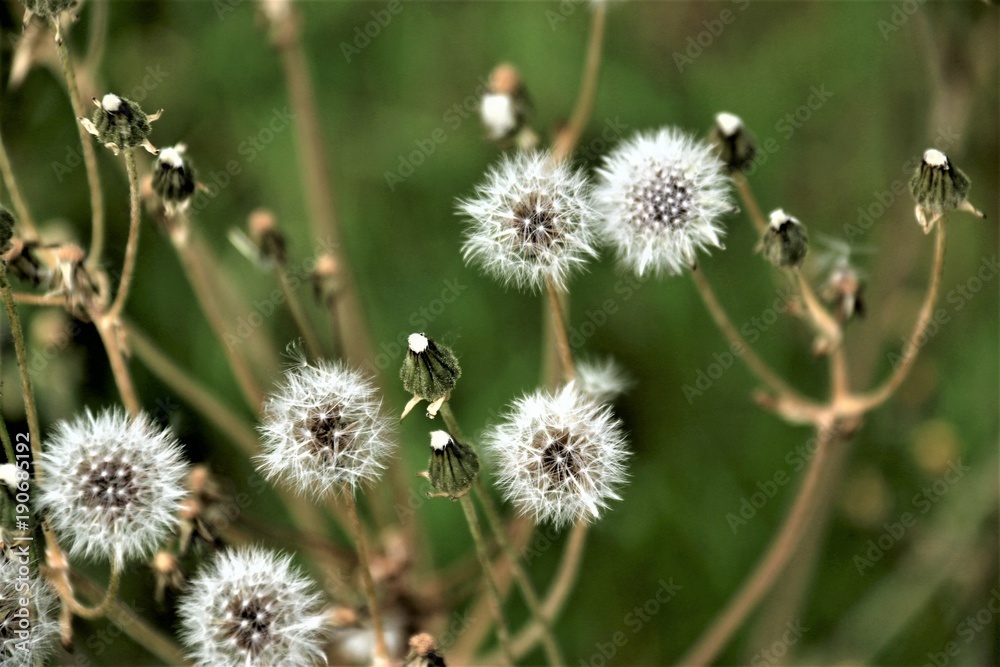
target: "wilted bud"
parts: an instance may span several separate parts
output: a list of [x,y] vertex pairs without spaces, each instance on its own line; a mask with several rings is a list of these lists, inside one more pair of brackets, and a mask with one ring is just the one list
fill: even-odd
[[404,387],[413,397],[404,410],[403,417],[421,400],[429,400],[428,416],[433,417],[443,402],[455,386],[461,374],[457,358],[447,346],[439,345],[421,333],[413,333],[408,338],[408,350],[400,372]]
[[437,651],[436,643],[433,637],[426,633],[421,633],[410,637],[409,643],[410,650],[404,662],[404,667],[447,667],[444,658]]
[[186,156],[186,145],[178,144],[173,147],[164,148],[160,151],[154,166],[152,178],[152,185],[153,189],[163,202],[168,215],[172,216],[186,209],[189,204],[195,190],[195,172]]
[[864,317],[865,309],[863,297],[863,285],[856,271],[851,266],[843,266],[835,269],[831,274],[824,289],[823,297],[832,304],[838,320],[842,325],[855,317]]
[[0,206],[0,252],[5,252],[13,235],[13,229],[15,224],[15,220],[13,216],[7,209]]
[[483,97],[480,104],[480,115],[489,139],[493,141],[503,141],[511,138],[524,126],[528,104],[526,92],[517,69],[511,65],[505,63],[497,66],[490,74],[489,90]]
[[781,209],[776,209],[770,213],[770,221],[758,247],[766,259],[776,266],[784,268],[798,268],[804,259],[808,249],[808,238],[806,230],[799,220],[787,214]]
[[456,440],[446,431],[433,431],[431,435],[431,456],[428,466],[427,476],[432,486],[438,493],[428,495],[455,499],[462,496],[469,491],[479,472],[480,465],[478,457],[473,448]]
[[720,159],[724,162],[730,172],[740,171],[751,163],[756,154],[756,140],[745,127],[739,117],[731,113],[723,112],[717,115],[715,124],[710,134],[713,142],[718,150]]
[[95,136],[117,155],[119,151],[141,146],[153,155],[157,155],[157,150],[149,141],[148,136],[151,131],[151,123],[160,117],[162,110],[148,116],[141,109],[137,103],[108,92],[101,100],[93,99],[97,107],[90,120],[81,117],[80,121],[88,132]]
[[967,197],[971,184],[965,174],[951,163],[945,154],[935,149],[929,149],[924,152],[922,161],[910,182],[910,191],[916,202],[916,216],[925,234],[929,232],[937,221],[946,213],[953,210],[964,210],[980,217],[986,217],[968,202]]
[[248,219],[248,223],[250,238],[260,251],[260,255],[267,260],[283,265],[287,258],[287,243],[285,237],[278,229],[275,215],[271,210],[259,208],[252,211]]

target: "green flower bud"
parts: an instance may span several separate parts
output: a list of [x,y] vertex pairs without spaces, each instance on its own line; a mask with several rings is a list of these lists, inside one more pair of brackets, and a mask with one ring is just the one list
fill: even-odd
[[404,387],[413,397],[403,413],[403,417],[421,400],[428,400],[431,404],[428,410],[428,415],[433,417],[440,405],[454,388],[461,373],[457,358],[447,346],[439,345],[421,333],[413,333],[408,338],[408,351],[400,372]]
[[472,447],[455,440],[447,431],[433,431],[431,435],[431,453],[427,476],[432,486],[438,493],[429,495],[440,497],[458,498],[467,493],[476,479],[480,468],[478,456]]
[[800,266],[806,255],[808,248],[808,237],[804,226],[795,218],[787,214],[781,209],[770,212],[770,222],[758,247],[766,259],[776,266],[786,268],[796,268]]
[[724,112],[716,115],[716,122],[711,132],[711,138],[719,153],[720,159],[724,162],[731,173],[740,171],[751,163],[756,154],[756,141],[752,134],[744,127],[741,119],[733,114]]
[[6,209],[0,206],[0,252],[5,251],[13,235],[13,229],[15,224],[15,220],[12,214]]
[[925,233],[929,232],[937,221],[947,212],[958,209],[970,212],[981,217],[986,217],[968,202],[967,197],[971,183],[965,174],[951,163],[945,154],[935,149],[928,149],[924,153],[921,163],[910,182],[910,191],[916,202],[916,216]]
[[85,128],[116,154],[121,150],[142,146],[155,155],[157,151],[148,140],[148,136],[151,131],[151,123],[159,118],[162,110],[148,116],[141,109],[137,103],[108,92],[101,100],[93,99],[97,107],[91,119],[80,119]]
[[184,210],[190,202],[195,190],[195,172],[185,155],[186,147],[183,143],[173,147],[161,149],[155,163],[152,178],[153,189],[162,200],[168,213],[172,215]]

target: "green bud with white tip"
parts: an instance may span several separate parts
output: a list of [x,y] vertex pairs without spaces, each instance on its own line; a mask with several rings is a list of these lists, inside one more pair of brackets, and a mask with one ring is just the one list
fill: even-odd
[[456,356],[447,346],[437,344],[423,333],[413,333],[408,338],[408,349],[400,373],[404,388],[416,398],[433,402],[445,397],[454,389],[461,374],[460,367]]
[[804,260],[808,250],[808,236],[806,230],[799,220],[787,214],[781,209],[776,209],[770,213],[770,221],[758,248],[769,262],[780,268],[798,268]]
[[455,499],[467,493],[476,479],[480,468],[478,456],[472,447],[455,439],[447,431],[434,431],[430,433],[431,441],[431,456],[428,466],[428,478],[432,486],[438,493],[432,495]]

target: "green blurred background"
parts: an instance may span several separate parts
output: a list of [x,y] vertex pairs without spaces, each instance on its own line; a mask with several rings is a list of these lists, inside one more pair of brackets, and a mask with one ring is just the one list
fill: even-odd
[[[998,280],[995,268],[969,283],[982,266],[996,263],[998,158],[997,9],[978,2],[881,3],[767,2],[612,2],[596,105],[577,160],[587,169],[596,165],[609,137],[672,124],[702,135],[720,110],[738,113],[761,141],[777,146],[749,179],[765,211],[781,206],[807,224],[819,257],[821,234],[852,241],[867,282],[868,318],[850,327],[847,345],[855,387],[867,386],[890,371],[888,356],[909,332],[926,285],[933,241],[919,232],[909,197],[883,196],[928,145],[941,147],[973,180],[971,199],[989,218],[952,215],[941,302],[949,319],[928,342],[898,396],[867,418],[841,468],[830,473],[829,511],[811,525],[804,552],[720,659],[728,664],[841,663],[926,664],[952,640],[960,649],[947,664],[996,664],[1000,659],[996,613],[966,644],[962,623],[997,594]],[[415,328],[452,345],[462,358],[463,378],[453,402],[466,430],[478,433],[511,399],[540,381],[542,303],[537,297],[506,290],[461,262],[462,225],[453,209],[497,156],[472,109],[487,73],[501,60],[517,64],[534,102],[533,124],[546,138],[569,114],[577,93],[591,10],[587,2],[406,2],[384,27],[372,23],[385,2],[312,2],[299,5],[346,244],[359,287],[390,409],[399,410],[407,399],[396,378],[402,340]],[[728,349],[687,278],[653,279],[633,290],[608,256],[573,282],[571,326],[586,339],[576,353],[617,359],[635,382],[617,407],[635,450],[623,499],[595,525],[580,580],[557,627],[570,664],[602,665],[616,631],[627,638],[606,664],[667,664],[677,660],[749,572],[783,518],[797,484],[795,452],[811,434],[753,406],[754,379],[737,362],[691,401],[684,391]],[[316,254],[306,215],[293,131],[280,130],[259,150],[246,147],[288,105],[280,64],[251,2],[144,1],[113,1],[99,89],[131,96],[147,76],[145,110],[165,109],[151,136],[158,146],[184,141],[206,184],[236,159],[242,171],[195,213],[197,225],[247,300],[246,315],[275,288],[273,275],[255,269],[226,239],[258,205],[272,208],[289,238],[293,266]],[[59,169],[79,146],[69,102],[54,71],[38,66],[14,91],[6,84],[20,23],[20,5],[3,3],[3,80],[0,123],[24,192],[51,240],[90,241],[85,171]],[[202,317],[170,243],[146,218],[128,317],[230,405],[243,407],[218,343]],[[83,409],[115,404],[117,396],[98,337],[90,325],[78,326],[69,346],[46,348],[41,326],[28,326],[51,359],[36,375],[46,427]],[[764,314],[774,299],[775,275],[753,251],[756,239],[745,214],[727,219],[726,249],[704,259],[704,269],[738,326]],[[144,406],[174,426],[194,461],[207,461],[239,491],[255,473],[235,449],[135,361],[132,365]],[[802,323],[783,317],[759,332],[756,350],[804,390],[823,395],[827,364],[812,357]],[[429,501],[416,514],[433,561],[418,565],[418,578],[472,552],[457,506]],[[78,623],[77,653],[57,656],[64,664],[132,664],[152,659],[126,638],[93,641],[113,626]],[[110,228],[106,264],[120,267],[128,227],[127,184],[120,161],[99,150]],[[400,463],[409,479],[426,464],[428,423],[416,414],[400,426]],[[153,575],[137,567],[122,596],[166,628],[176,620],[147,599]],[[917,522],[861,575],[855,561],[907,511]],[[735,532],[726,517],[782,471],[791,478]],[[915,499],[959,460],[971,470],[934,497],[925,514]],[[655,597],[662,580],[682,586],[674,598],[640,623],[634,610]],[[539,587],[549,582],[561,550],[550,547],[530,564]],[[264,326],[282,349],[297,333],[281,309]],[[284,521],[273,497],[255,496],[249,513],[259,520]],[[421,144],[434,148],[402,183],[386,182]],[[72,49],[81,51],[90,18],[86,9],[68,37]],[[806,628],[787,656],[780,647],[787,622]],[[347,59],[344,50],[367,25],[375,37]],[[2,373],[7,387],[17,386],[9,339]],[[858,225],[859,211],[887,203],[868,229]],[[15,423],[22,408],[12,390],[3,408]],[[518,626],[525,611],[515,602],[507,611]],[[27,308],[27,319],[41,321],[43,310]]]

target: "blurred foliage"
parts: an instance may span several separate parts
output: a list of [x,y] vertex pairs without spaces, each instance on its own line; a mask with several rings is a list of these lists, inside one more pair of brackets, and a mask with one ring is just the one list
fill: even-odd
[[[771,150],[750,180],[765,211],[780,206],[806,223],[815,244],[805,270],[814,270],[822,235],[846,240],[845,228],[882,197],[886,210],[852,243],[867,278],[869,316],[848,335],[853,383],[860,388],[890,371],[889,358],[909,333],[926,285],[932,244],[915,223],[911,198],[881,195],[911,175],[903,168],[931,144],[943,148],[974,181],[970,198],[989,219],[953,214],[940,304],[949,319],[927,343],[900,394],[867,419],[853,446],[803,606],[789,619],[779,595],[766,606],[776,636],[748,625],[723,655],[724,662],[764,664],[758,651],[781,638],[784,623],[799,619],[807,629],[797,647],[817,663],[843,651],[876,662],[922,664],[952,640],[962,647],[952,664],[997,664],[997,617],[967,645],[957,625],[983,607],[996,585],[996,538],[991,530],[873,655],[840,633],[842,619],[896,573],[916,545],[935,542],[938,513],[967,497],[962,479],[923,515],[913,500],[958,459],[976,474],[996,468],[998,359],[997,273],[998,93],[995,70],[979,88],[935,84],[936,58],[946,60],[945,82],[967,80],[971,62],[997,63],[997,10],[982,3],[925,3],[911,16],[897,3],[750,2],[613,2],[596,105],[577,160],[593,168],[617,127],[628,133],[671,123],[704,134],[718,111],[736,112]],[[542,300],[505,289],[462,265],[455,199],[470,191],[499,150],[483,140],[474,102],[490,69],[501,60],[517,64],[534,102],[534,125],[546,137],[568,115],[577,94],[590,13],[586,2],[408,2],[348,61],[344,50],[387,3],[304,2],[304,29],[347,250],[360,288],[389,409],[398,411],[407,399],[396,376],[406,334],[421,329],[454,347],[464,370],[453,404],[467,431],[476,433],[514,397],[538,384]],[[628,642],[614,650],[613,664],[662,664],[678,659],[750,570],[783,517],[796,485],[795,452],[811,435],[753,406],[753,378],[736,362],[689,402],[685,393],[728,349],[685,277],[634,283],[605,256],[573,284],[571,327],[587,340],[577,353],[617,358],[635,382],[618,407],[636,452],[624,498],[594,528],[580,581],[557,627],[571,664],[602,665],[601,648],[620,630]],[[289,238],[293,266],[317,254],[307,220],[293,132],[272,121],[288,108],[280,65],[250,2],[112,1],[107,46],[97,88],[126,94],[157,78],[142,103],[146,110],[166,109],[151,137],[158,146],[184,141],[204,183],[218,182],[232,159],[240,172],[195,214],[197,224],[252,311],[275,289],[274,276],[256,269],[225,240],[255,206],[272,207]],[[22,188],[50,238],[89,242],[89,208],[84,169],[59,170],[79,147],[70,104],[54,71],[36,67],[16,91],[5,85],[20,26],[20,6],[4,4],[1,123]],[[229,405],[243,407],[218,343],[201,314],[169,242],[146,218],[128,316]],[[98,336],[87,324],[38,373],[45,427],[84,408],[113,404],[117,396]],[[762,317],[775,299],[775,272],[752,252],[756,240],[745,214],[728,218],[727,248],[704,260],[704,268],[737,324]],[[132,365],[144,405],[174,426],[194,461],[208,461],[239,490],[256,474],[235,449],[135,361]],[[801,323],[783,317],[759,329],[755,348],[798,386],[821,395],[826,388],[826,364],[812,357]],[[417,570],[420,578],[472,550],[457,505],[426,502],[416,512],[431,560]],[[107,623],[77,623],[78,651],[66,664],[133,664],[151,659]],[[99,151],[110,229],[106,264],[120,267],[128,227],[127,184],[121,161]],[[401,424],[400,466],[419,494],[425,489],[412,475],[426,466],[428,424],[417,414]],[[907,510],[918,522],[861,576],[854,560]],[[790,479],[735,535],[726,518],[780,470]],[[123,598],[168,629],[176,620],[147,601],[153,575],[140,569],[128,575]],[[636,609],[654,597],[662,579],[682,587],[649,621],[636,622]],[[254,497],[249,512],[258,520],[284,522],[275,497]],[[281,308],[265,322],[281,348],[297,335]],[[556,566],[558,547],[531,562],[533,577],[544,588]],[[85,9],[68,36],[71,48],[81,52],[91,13]],[[968,40],[981,22],[992,23],[992,36],[970,53]],[[413,174],[389,188],[386,177],[413,162]],[[17,387],[8,340],[3,381]],[[955,515],[970,522],[983,513],[971,504]],[[820,89],[831,95],[814,109],[805,107]],[[8,394],[4,410],[16,420],[19,403]],[[517,626],[525,611],[515,602],[510,610]],[[30,322],[46,316],[41,309],[26,308]],[[320,309],[310,307],[314,321],[326,326]],[[934,116],[935,104],[954,113]],[[941,147],[940,131],[955,139]]]

